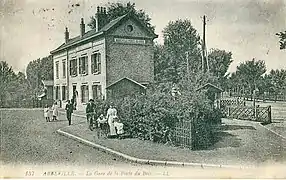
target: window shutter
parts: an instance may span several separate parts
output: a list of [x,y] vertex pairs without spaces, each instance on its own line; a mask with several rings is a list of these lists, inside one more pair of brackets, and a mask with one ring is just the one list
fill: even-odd
[[96,85],[92,85],[93,99],[96,99]]
[[95,54],[91,55],[91,73],[95,73],[94,71],[95,61],[94,63],[95,59],[95,55],[93,55]]
[[88,74],[88,57],[86,55],[85,60],[85,73]]
[[84,86],[81,86],[81,101],[83,104],[84,100]]
[[75,59],[74,62],[74,71],[76,72],[73,74],[77,76],[78,73],[77,68],[78,68],[77,65],[77,59]]
[[82,74],[82,58],[79,58],[79,74]]
[[97,97],[100,99],[102,99],[102,87],[103,86],[99,85],[96,87],[98,88],[97,91]]
[[73,61],[71,60],[69,65],[70,75],[72,75],[73,74],[72,69]]
[[98,65],[97,63],[98,67],[96,68],[98,68],[98,72],[101,73],[101,55],[102,54],[98,53]]

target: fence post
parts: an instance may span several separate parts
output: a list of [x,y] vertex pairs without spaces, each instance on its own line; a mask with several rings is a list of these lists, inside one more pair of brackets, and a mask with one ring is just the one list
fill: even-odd
[[271,113],[271,106],[268,106],[268,122],[271,123],[272,122],[271,118],[272,120]]

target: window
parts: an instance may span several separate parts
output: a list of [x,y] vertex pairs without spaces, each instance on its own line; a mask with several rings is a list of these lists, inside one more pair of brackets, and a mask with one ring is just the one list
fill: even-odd
[[102,90],[101,85],[97,84],[96,85],[92,85],[93,99],[102,99]]
[[77,76],[77,59],[72,59],[70,62],[70,75],[73,76]]
[[59,79],[59,62],[58,61],[55,63],[56,67],[56,79]]
[[91,57],[91,72],[94,74],[100,74],[101,72],[101,54],[99,53],[94,53],[96,54],[92,54]]
[[56,86],[55,89],[56,93],[55,91],[55,98],[57,101],[60,97],[60,91],[59,86]]
[[84,57],[80,57],[79,60],[79,74],[88,74],[88,57],[86,56],[82,56]]
[[81,102],[83,103],[87,103],[88,101],[89,96],[88,85],[82,85],[81,88]]
[[62,77],[65,78],[66,78],[66,62],[65,59],[62,63],[63,66],[62,67],[63,69],[62,74],[63,72]]
[[62,100],[66,100],[67,98],[67,87],[66,86],[62,86]]

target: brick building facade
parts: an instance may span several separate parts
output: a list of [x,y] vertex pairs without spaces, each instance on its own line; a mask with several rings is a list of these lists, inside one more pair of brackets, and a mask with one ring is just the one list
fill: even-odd
[[[85,25],[83,19],[81,19],[80,30],[80,35],[74,38],[69,38],[69,33],[67,27],[65,34],[65,42],[55,50],[51,51],[53,57],[54,69],[54,99],[62,101],[62,107],[66,100],[75,96],[78,108],[83,108],[88,99],[103,98],[108,98],[108,94],[114,94],[114,92],[124,92],[117,89],[112,89],[123,87],[120,85],[112,85],[118,81],[122,85],[121,79],[125,81],[130,81],[133,86],[139,85],[141,88],[130,88],[130,92],[134,89],[141,89],[153,81],[154,77],[153,46],[153,40],[158,37],[142,22],[132,13],[121,16],[109,22],[105,20],[107,11],[103,8],[98,8],[97,13],[97,27],[96,29],[85,32]],[[115,91],[108,93],[106,87],[111,86],[108,91]]]

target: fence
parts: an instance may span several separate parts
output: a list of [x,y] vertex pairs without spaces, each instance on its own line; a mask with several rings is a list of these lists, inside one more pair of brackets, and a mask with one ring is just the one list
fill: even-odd
[[4,102],[1,102],[0,105],[1,108],[43,108],[45,105],[46,104],[51,107],[54,101],[55,100],[49,99],[44,99],[40,100],[36,99],[28,99],[24,100],[8,100]]
[[245,101],[240,99],[224,99],[220,100],[220,105],[222,108],[230,106],[245,106]]
[[252,108],[254,107],[240,106],[229,106],[221,109],[223,114],[226,116],[224,117],[233,118],[247,120],[260,121],[258,122],[270,123],[271,121],[271,106],[265,107],[256,107],[256,109]]
[[188,147],[192,147],[192,125],[191,121],[181,121],[176,123],[175,130],[173,136],[174,134],[174,142],[177,146]]
[[208,119],[204,119],[197,118],[187,121],[181,121],[176,123],[175,129],[173,133],[173,138],[172,138],[175,145],[192,149],[194,150],[207,148],[211,144],[212,138],[212,134],[214,130],[215,125],[214,124],[216,123],[211,123]]

